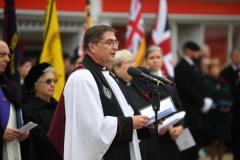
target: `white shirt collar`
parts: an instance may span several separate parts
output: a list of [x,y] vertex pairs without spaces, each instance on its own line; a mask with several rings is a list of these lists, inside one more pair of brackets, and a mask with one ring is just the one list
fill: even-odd
[[183,59],[189,64],[193,66],[194,65],[194,61],[188,57],[186,56],[184,56]]
[[162,77],[163,77],[163,74],[161,70],[157,71],[159,72],[153,72],[154,74],[159,76]]
[[232,67],[234,71],[237,71],[240,66],[239,67],[234,64],[231,64],[231,68]]

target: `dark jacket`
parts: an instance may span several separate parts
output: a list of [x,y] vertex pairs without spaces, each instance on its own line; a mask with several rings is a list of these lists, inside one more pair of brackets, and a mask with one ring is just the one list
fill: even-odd
[[232,66],[233,65],[230,65],[224,69],[221,73],[221,75],[227,84],[228,83],[230,85],[232,90],[233,94],[235,94],[235,86],[237,86],[237,79],[240,77],[239,74],[240,71],[238,70],[234,70]]
[[185,119],[186,124],[190,129],[195,130],[203,129],[204,126],[203,121],[203,115],[201,111],[203,104],[205,92],[204,90],[203,79],[201,73],[196,65],[193,65],[193,66],[188,63],[183,59],[178,63],[178,64],[175,69],[175,79],[176,85],[179,95],[181,102],[183,103],[184,109],[187,113]]
[[47,102],[37,97],[33,96],[30,96],[28,100],[23,106],[23,115],[25,122],[27,122],[31,121],[37,124],[38,124],[38,126],[32,130],[30,132],[29,142],[31,147],[29,148],[32,160],[59,160],[63,159],[61,157],[53,146],[49,141],[47,137],[47,133],[49,129],[52,119],[53,114],[57,105],[57,101],[53,99],[52,97],[51,102]]
[[[156,136],[155,130],[153,128],[151,132],[151,136],[149,139],[145,139],[140,142],[140,145],[142,160],[177,160],[179,157],[179,152],[177,147],[175,143],[168,134],[166,134],[162,136]],[[145,93],[149,92],[145,90],[144,89],[144,82],[139,81],[134,79],[131,83],[127,83],[125,82],[120,78],[118,78],[119,85],[121,89],[129,103],[133,108],[134,110],[138,110],[150,104],[151,104],[151,96]],[[171,96],[173,99],[174,103],[177,107],[178,110],[182,110],[182,105],[178,96],[176,89],[173,87],[165,86],[167,87],[162,87],[160,90],[160,98],[162,99],[166,97]],[[183,124],[183,121],[179,123]]]

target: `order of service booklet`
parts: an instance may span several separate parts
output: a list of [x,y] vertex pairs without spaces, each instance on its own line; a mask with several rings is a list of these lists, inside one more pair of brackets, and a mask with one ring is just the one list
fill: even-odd
[[176,113],[165,119],[162,123],[163,124],[159,124],[158,129],[159,130],[161,130],[163,128],[167,128],[171,126],[173,126],[183,119],[185,117],[186,113],[185,111],[181,111],[177,113]]
[[[167,116],[174,112],[176,112],[176,108],[173,102],[171,97],[167,97],[163,99],[160,102],[160,109],[157,114],[157,116],[158,120]],[[149,105],[140,110],[141,115],[144,115],[148,117],[149,118],[149,122],[145,125],[148,125],[155,122],[155,111],[154,113],[152,105]]]

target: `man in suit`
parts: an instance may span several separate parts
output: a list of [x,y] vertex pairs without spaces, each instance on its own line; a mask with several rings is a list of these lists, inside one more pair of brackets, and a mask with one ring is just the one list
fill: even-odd
[[184,152],[182,159],[188,160],[197,160],[198,156],[198,151],[200,146],[203,141],[202,138],[204,126],[203,122],[202,107],[204,104],[204,92],[202,80],[202,76],[198,66],[194,61],[199,58],[200,54],[200,48],[195,42],[189,41],[184,44],[183,49],[183,57],[177,65],[175,69],[175,78],[176,86],[178,90],[180,98],[183,104],[184,109],[187,113],[185,119],[186,125],[190,130],[197,144],[196,146]]

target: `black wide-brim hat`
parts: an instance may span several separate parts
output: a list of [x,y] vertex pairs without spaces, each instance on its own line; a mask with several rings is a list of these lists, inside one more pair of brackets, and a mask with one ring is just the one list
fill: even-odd
[[30,91],[34,89],[34,85],[35,83],[44,73],[43,71],[47,68],[51,66],[50,64],[43,62],[45,63],[41,63],[36,65],[31,68],[28,74],[25,78],[24,82],[24,86],[26,90]]

